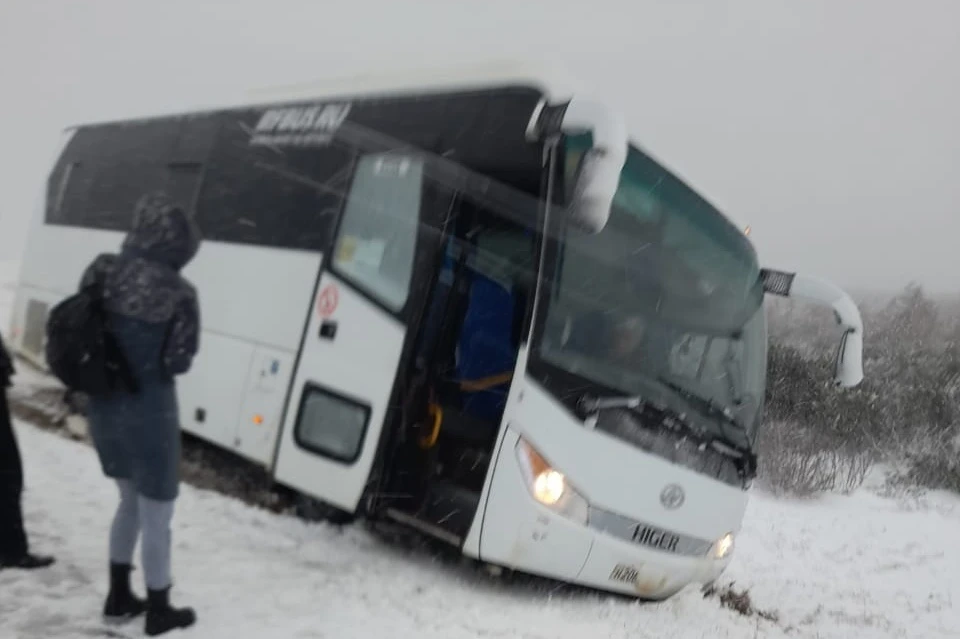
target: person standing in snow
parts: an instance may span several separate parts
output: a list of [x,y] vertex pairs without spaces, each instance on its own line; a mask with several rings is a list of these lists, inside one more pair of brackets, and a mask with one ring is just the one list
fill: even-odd
[[21,501],[23,485],[23,474],[22,463],[17,442],[11,422],[7,397],[7,389],[11,384],[11,379],[15,372],[13,364],[0,335],[0,569],[9,568],[32,569],[47,567],[55,562],[52,557],[30,554],[21,509]]
[[[143,196],[135,205],[132,228],[123,242],[120,254],[100,254],[83,274],[80,286],[99,285],[109,325],[137,382],[138,392],[119,391],[89,398],[87,409],[90,431],[104,475],[116,481],[121,499],[112,523],[109,542],[110,588],[104,606],[104,616],[113,620],[131,619],[146,611],[145,632],[151,636],[195,624],[196,616],[192,608],[172,608],[168,600],[171,586],[171,522],[179,490],[180,428],[175,377],[187,372],[199,347],[199,307],[195,288],[179,273],[194,257],[201,243],[200,232],[192,217],[160,191]],[[146,602],[134,596],[129,583],[137,537],[141,537],[141,552],[147,596]]]

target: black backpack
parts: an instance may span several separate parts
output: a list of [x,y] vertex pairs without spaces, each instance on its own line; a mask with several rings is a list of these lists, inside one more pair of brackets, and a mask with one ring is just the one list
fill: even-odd
[[47,363],[54,375],[70,390],[96,396],[118,391],[137,392],[137,384],[124,355],[115,337],[109,330],[107,315],[102,302],[101,286],[92,283],[56,305],[49,313],[46,326],[47,340],[45,350]]

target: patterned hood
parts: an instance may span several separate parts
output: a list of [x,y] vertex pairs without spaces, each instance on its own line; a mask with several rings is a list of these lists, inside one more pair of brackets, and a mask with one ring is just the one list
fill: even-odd
[[163,264],[179,271],[191,261],[198,251],[201,240],[201,234],[194,220],[179,206],[163,192],[154,192],[141,197],[135,205],[132,230],[128,234],[123,244],[123,252],[133,257],[138,257]]
[[179,272],[197,253],[201,240],[200,231],[191,217],[162,192],[155,192],[142,197],[136,204],[132,229],[124,240],[120,254],[105,254],[98,257],[88,268],[81,281],[82,286],[95,282],[102,284],[106,309],[123,316],[151,323],[169,322],[181,306],[196,304],[196,290]]

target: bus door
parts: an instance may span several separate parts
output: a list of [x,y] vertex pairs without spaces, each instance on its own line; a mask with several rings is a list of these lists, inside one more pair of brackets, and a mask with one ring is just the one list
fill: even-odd
[[274,466],[275,480],[345,511],[354,513],[362,496],[374,462],[398,372],[407,345],[410,323],[419,316],[437,265],[442,229],[450,208],[452,191],[425,177],[423,158],[399,153],[375,153],[358,158],[330,255],[325,254],[287,405]]

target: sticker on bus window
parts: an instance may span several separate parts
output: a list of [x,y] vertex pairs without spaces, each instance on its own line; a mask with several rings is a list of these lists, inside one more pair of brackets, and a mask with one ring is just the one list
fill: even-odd
[[378,239],[369,239],[358,245],[356,252],[353,258],[357,265],[376,271],[380,268],[386,248],[386,241]]
[[337,247],[336,258],[336,263],[346,263],[354,261],[358,240],[357,236],[343,235]]
[[378,238],[370,239],[344,235],[338,245],[335,257],[335,262],[337,266],[355,277],[362,277],[377,276],[383,262],[386,250],[386,241]]

